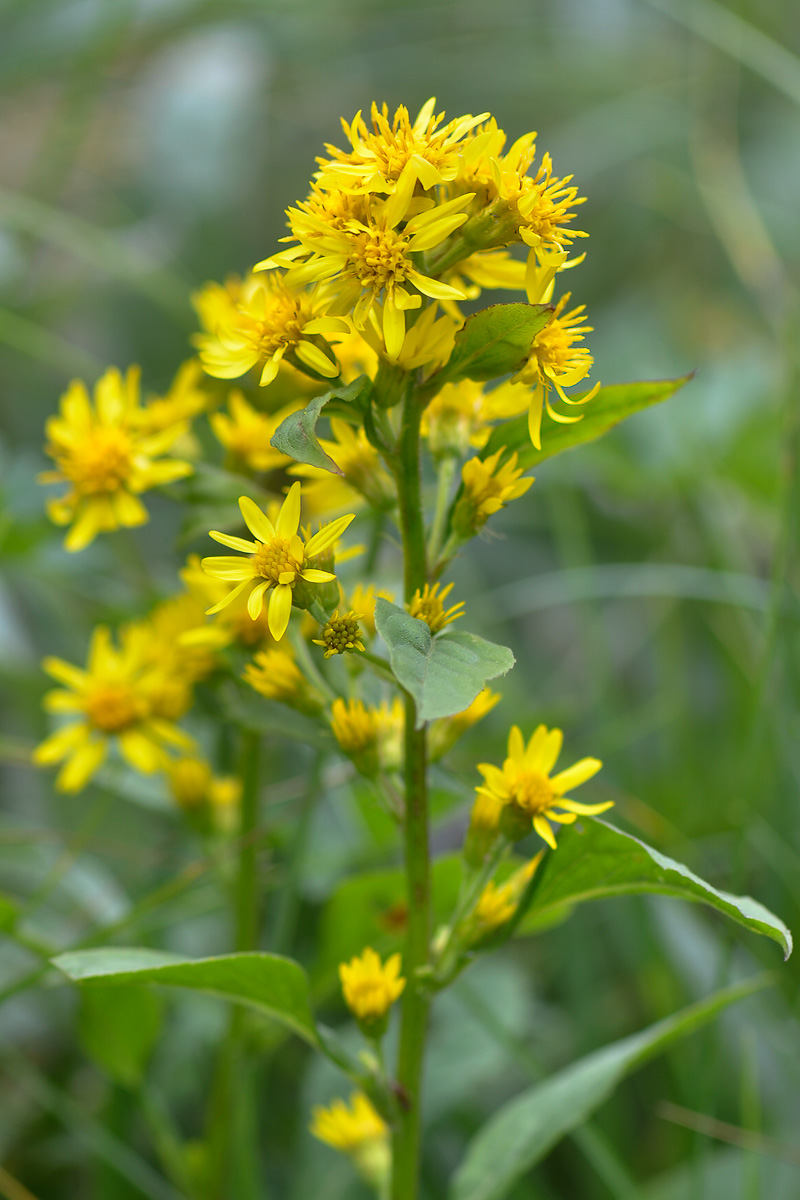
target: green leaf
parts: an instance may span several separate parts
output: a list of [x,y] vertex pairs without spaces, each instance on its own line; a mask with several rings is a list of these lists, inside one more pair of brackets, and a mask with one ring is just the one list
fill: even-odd
[[323,407],[336,400],[352,404],[363,404],[371,383],[367,376],[362,375],[348,385],[341,385],[312,399],[304,409],[291,414],[282,422],[271,439],[271,446],[297,461],[341,475],[342,471],[322,448],[316,435],[315,428]]
[[443,384],[466,378],[479,381],[492,380],[518,370],[526,359],[535,336],[547,323],[554,311],[550,306],[519,303],[492,305],[470,316],[461,330],[456,334],[454,349],[447,364],[436,374],[431,382]]
[[527,1090],[500,1108],[471,1141],[449,1193],[450,1200],[502,1200],[519,1177],[544,1157],[563,1136],[583,1123],[594,1110],[605,1101],[625,1076],[667,1047],[670,1043],[700,1027],[729,1005],[770,984],[769,977],[760,976],[725,989],[637,1033],[596,1051]]
[[15,928],[18,917],[18,907],[11,899],[4,895],[0,895],[0,932],[12,932]]
[[[538,451],[530,442],[527,414],[504,423],[495,428],[482,454],[484,458],[504,447],[519,454],[518,465],[526,470],[566,450],[601,437],[624,419],[671,396],[692,378],[693,373],[674,379],[603,386],[585,408],[582,419],[574,424],[564,425],[551,421],[545,412],[541,437],[542,449]],[[575,395],[576,400],[587,393],[583,392]],[[582,412],[578,407],[574,415]]]
[[135,1087],[141,1082],[147,1062],[161,1028],[162,1004],[158,996],[144,987],[95,984],[81,989],[81,1003],[78,1020],[78,1031],[84,1050],[117,1082],[128,1087]]
[[788,928],[758,901],[746,896],[736,896],[712,887],[682,864],[671,859],[632,836],[600,820],[581,817],[581,826],[564,829],[559,835],[557,850],[546,855],[537,872],[532,902],[516,932],[529,933],[554,920],[557,914],[587,900],[626,894],[657,893],[709,905],[749,929],[771,938],[781,946],[787,959],[792,950],[792,935]]
[[515,662],[514,655],[508,648],[492,643],[466,631],[450,630],[433,637],[426,622],[412,617],[399,607],[379,596],[375,610],[376,629],[388,647],[393,672],[400,683],[415,698],[419,725],[426,721],[459,713],[469,706],[488,681],[509,671]]
[[53,959],[52,963],[74,982],[100,981],[105,984],[132,984],[150,983],[181,987],[219,996],[252,1008],[282,1023],[312,1045],[322,1048],[310,1006],[308,977],[302,967],[291,959],[267,953],[249,952],[195,960],[156,950],[137,948],[104,948],[63,953]]

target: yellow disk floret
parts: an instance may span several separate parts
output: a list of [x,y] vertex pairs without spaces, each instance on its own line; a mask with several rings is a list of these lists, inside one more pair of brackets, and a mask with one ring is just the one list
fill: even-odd
[[488,764],[479,764],[478,769],[484,778],[484,785],[476,788],[476,792],[503,806],[505,810],[501,817],[510,816],[516,836],[524,836],[532,827],[553,849],[557,846],[549,820],[561,824],[572,824],[579,815],[594,815],[610,808],[613,802],[586,805],[567,798],[566,792],[591,778],[601,767],[600,760],[585,758],[554,776],[550,774],[557,760],[564,739],[561,730],[539,725],[526,745],[519,727],[513,726],[509,734],[508,755],[501,768]]

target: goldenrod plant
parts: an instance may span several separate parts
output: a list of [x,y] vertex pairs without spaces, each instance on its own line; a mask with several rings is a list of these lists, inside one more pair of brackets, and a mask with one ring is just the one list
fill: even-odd
[[[603,386],[595,377],[585,305],[572,301],[588,231],[577,227],[581,190],[528,132],[505,133],[488,112],[447,119],[431,98],[416,115],[374,104],[343,125],[344,139],[318,156],[307,196],[287,209],[288,231],[278,246],[254,247],[252,270],[195,292],[197,358],[182,367],[168,396],[140,399],[138,368],[109,369],[93,387],[72,381],[47,429],[47,450],[57,466],[43,481],[68,486],[47,508],[76,555],[98,538],[148,521],[142,495],[159,487],[192,518],[176,593],[115,632],[96,629],[85,669],[52,657],[43,666],[62,686],[45,697],[55,725],[34,756],[43,769],[61,763],[55,787],[73,794],[110,766],[160,784],[186,825],[230,860],[231,942],[214,956],[194,958],[151,947],[80,945],[55,957],[55,966],[95,1001],[134,986],[164,985],[220,995],[236,1007],[220,1053],[204,1138],[182,1138],[148,1108],[163,1168],[188,1200],[254,1200],[265,1196],[254,1107],[284,1103],[279,1095],[253,1093],[251,1065],[289,1036],[299,1038],[339,1076],[343,1098],[303,1114],[315,1137],[346,1158],[381,1200],[433,1197],[422,1172],[426,1151],[426,1060],[432,1012],[464,972],[513,938],[535,935],[589,900],[625,893],[658,892],[706,904],[790,951],[790,932],[757,901],[722,892],[612,822],[614,765],[591,756],[593,739],[570,735],[561,768],[562,731],[542,723],[523,727],[497,690],[516,662],[512,651],[483,637],[457,562],[510,504],[524,523],[538,504],[531,468],[604,434],[620,420],[674,394],[685,379]],[[346,783],[383,837],[385,872],[361,879],[340,934],[338,970],[314,974],[284,951],[294,866],[262,797],[269,774],[263,744],[278,738],[315,748],[308,805],[325,789]],[[642,1060],[764,983],[760,977],[737,983],[509,1098],[504,1097],[454,1168],[447,1200],[501,1200],[559,1139],[577,1127]],[[471,752],[474,727],[490,714],[511,732],[486,763]],[[432,849],[432,794],[456,796],[447,838]],[[258,871],[258,840],[269,840],[274,860],[265,876]],[[450,766],[454,749],[470,761],[468,776]],[[341,1018],[336,1030],[318,1020],[319,1011]],[[534,698],[551,722],[538,679]],[[270,1021],[251,1026],[245,1008]]]

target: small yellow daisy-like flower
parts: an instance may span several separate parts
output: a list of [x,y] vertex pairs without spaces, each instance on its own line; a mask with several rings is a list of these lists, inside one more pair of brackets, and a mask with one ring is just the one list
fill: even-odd
[[376,589],[375,584],[368,584],[356,583],[350,596],[351,608],[361,614],[361,619],[365,626],[369,637],[373,638],[376,634],[375,619],[375,606],[377,597],[383,597],[392,603],[395,594],[384,589]]
[[64,762],[56,780],[56,787],[61,791],[76,792],[82,789],[100,767],[113,740],[128,763],[137,770],[148,774],[163,768],[167,761],[164,744],[191,750],[192,740],[171,722],[153,714],[152,699],[162,684],[162,672],[143,661],[140,638],[123,637],[120,649],[113,646],[108,628],[102,626],[95,629],[90,646],[85,670],[57,658],[46,658],[43,664],[44,670],[64,686],[45,695],[45,707],[52,712],[74,714],[78,719],[60,728],[36,748],[32,758],[39,766]]
[[601,387],[599,382],[585,395],[578,400],[570,399],[563,390],[577,383],[588,375],[594,362],[588,348],[575,344],[583,341],[585,334],[592,331],[592,327],[582,323],[585,319],[585,306],[581,305],[564,314],[564,309],[570,298],[570,293],[565,293],[556,304],[554,315],[545,327],[535,336],[527,361],[511,381],[534,385],[529,408],[528,426],[532,444],[541,450],[541,421],[545,406],[551,419],[562,424],[570,424],[580,420],[582,416],[568,417],[552,409],[549,398],[550,389],[554,388],[562,401],[567,404],[584,404],[590,401]]
[[222,610],[215,621],[209,623],[205,620],[209,606],[214,606],[228,595],[229,588],[224,581],[211,578],[204,570],[200,556],[193,554],[188,556],[185,567],[181,569],[180,575],[188,592],[197,603],[202,605],[203,623],[180,634],[179,638],[183,646],[219,650],[235,642],[251,647],[272,639],[268,625],[268,609],[264,608],[255,620],[247,612],[247,596],[243,594]]
[[319,713],[323,706],[323,699],[307,681],[290,652],[282,648],[275,647],[256,653],[253,662],[246,665],[242,677],[253,688],[268,699],[278,701],[309,715]]
[[191,463],[162,457],[188,427],[184,422],[151,432],[142,428],[142,410],[139,399],[139,368],[131,367],[124,378],[116,368],[109,369],[95,385],[93,407],[85,384],[75,379],[61,398],[59,415],[50,417],[46,425],[47,440],[46,451],[54,460],[57,470],[40,474],[41,483],[67,483],[70,489],[64,498],[48,501],[48,514],[55,524],[72,526],[64,542],[67,549],[75,552],[88,546],[99,532],[142,525],[149,516],[138,495],[148,490],[192,474]]
[[241,796],[241,781],[232,777],[215,777],[209,762],[197,756],[188,756],[171,760],[165,768],[172,796],[178,806],[188,812],[208,811],[212,813],[219,812],[222,816],[222,825],[229,825],[229,818],[235,811]]
[[247,592],[247,611],[254,621],[262,611],[265,592],[271,591],[268,613],[269,630],[277,642],[282,638],[288,625],[293,601],[293,590],[301,579],[310,584],[326,583],[336,578],[333,573],[305,566],[306,561],[330,549],[353,520],[353,514],[341,517],[323,527],[305,543],[298,535],[301,501],[301,486],[299,482],[290,488],[274,525],[262,510],[248,497],[240,497],[239,506],[244,520],[256,540],[250,541],[215,531],[209,532],[212,538],[223,545],[247,555],[245,559],[229,557],[210,557],[202,560],[203,569],[214,578],[233,582],[236,586],[220,601],[208,610],[209,614],[218,612]]
[[261,278],[259,282],[243,291],[237,301],[231,302],[226,293],[214,293],[214,301],[196,301],[197,307],[204,310],[211,332],[196,335],[194,340],[200,351],[200,359],[206,372],[218,378],[228,379],[237,378],[256,366],[260,369],[260,383],[263,387],[274,380],[284,356],[301,369],[307,368],[326,378],[337,378],[340,369],[330,353],[325,352],[314,338],[324,333],[348,333],[348,324],[338,318],[322,314],[320,301],[276,272]]
[[482,384],[471,380],[464,380],[457,383],[444,385],[422,414],[421,435],[426,438],[430,452],[436,458],[451,456],[462,457],[470,446],[480,448],[486,444],[491,427],[485,415],[485,397]]
[[511,727],[508,743],[508,755],[501,768],[488,764],[478,764],[478,769],[484,778],[484,784],[475,791],[504,806],[501,823],[508,812],[522,836],[529,831],[531,822],[535,830],[551,848],[556,849],[556,841],[549,820],[562,824],[572,824],[579,815],[595,815],[612,807],[613,802],[586,805],[567,798],[565,793],[594,776],[602,765],[598,759],[585,758],[554,776],[550,775],[558,757],[563,739],[562,731],[539,725],[526,745],[518,726]]
[[209,406],[209,396],[200,386],[204,376],[201,365],[197,359],[193,358],[182,364],[167,392],[162,396],[149,396],[144,406],[135,416],[139,428],[155,432],[188,422]]
[[473,917],[476,927],[475,931],[478,936],[482,936],[504,924],[514,916],[523,893],[534,874],[545,852],[541,850],[533,859],[515,872],[501,886],[489,881],[480,896],[473,912]]
[[386,103],[380,108],[373,102],[370,113],[372,126],[371,131],[359,111],[350,125],[342,119],[342,126],[352,149],[343,151],[332,145],[325,145],[330,158],[317,158],[320,168],[317,177],[319,186],[357,192],[399,193],[406,203],[410,200],[418,183],[425,191],[454,178],[458,171],[461,141],[469,131],[486,119],[487,114],[457,118],[440,128],[445,114],[434,115],[436,100],[431,96],[412,123],[406,106],[398,106],[390,122]]
[[291,247],[258,264],[256,270],[288,265],[287,282],[295,288],[318,282],[317,296],[331,315],[351,314],[357,330],[365,329],[371,314],[380,319],[385,352],[389,359],[396,361],[401,352],[405,335],[405,311],[420,307],[422,294],[435,299],[465,299],[463,291],[421,273],[413,254],[437,246],[468,218],[462,210],[469,202],[470,196],[459,196],[452,200],[423,210],[398,228],[404,212],[389,209],[390,202],[375,202],[366,221],[350,220],[340,226],[302,214],[302,222],[290,208],[290,227],[301,248]]
[[378,770],[392,771],[399,768],[404,724],[404,708],[401,700],[397,696],[390,706],[384,702],[379,707],[367,707],[362,700],[352,699],[346,702],[339,697],[333,702],[330,721],[332,731],[342,751],[349,757],[360,772],[368,777],[374,776]]
[[400,976],[401,958],[400,953],[395,953],[383,964],[375,951],[368,946],[360,956],[354,957],[349,964],[343,962],[338,968],[346,1005],[362,1025],[370,1027],[382,1023],[392,1005],[402,993],[405,987],[405,979]]
[[321,1141],[344,1153],[353,1154],[367,1143],[376,1142],[388,1142],[388,1127],[364,1093],[359,1092],[352,1095],[349,1106],[342,1100],[336,1100],[327,1108],[318,1106],[313,1109],[312,1134]]
[[229,396],[227,413],[219,412],[211,414],[209,418],[214,434],[232,457],[254,471],[267,471],[289,465],[292,460],[272,446],[271,440],[278,427],[287,416],[298,408],[297,404],[290,405],[273,414],[264,413],[253,407],[239,389],[233,389]]
[[478,694],[468,707],[460,713],[434,721],[430,729],[429,748],[430,761],[435,761],[443,756],[456,742],[461,736],[486,716],[500,702],[501,696],[486,686]]
[[462,466],[462,490],[455,507],[452,520],[452,528],[459,538],[467,539],[484,526],[490,516],[505,506],[509,501],[519,498],[527,492],[534,481],[532,477],[522,478],[523,468],[517,468],[517,452],[513,453],[506,462],[500,465],[500,460],[505,452],[504,446],[494,454],[483,460],[475,456]]
[[310,481],[305,487],[304,496],[314,512],[333,512],[344,507],[362,503],[364,499],[374,508],[385,511],[394,506],[396,495],[394,482],[382,464],[379,454],[367,438],[363,428],[357,428],[340,418],[332,417],[330,423],[333,439],[320,439],[319,444],[340,468],[343,476],[338,476],[326,470],[306,464],[298,464],[291,467],[289,473]]
[[321,629],[321,639],[312,639],[313,644],[326,648],[324,655],[326,659],[334,655],[357,651],[365,652],[365,647],[361,637],[359,621],[363,619],[362,614],[352,611],[340,615],[337,609]]
[[447,625],[464,615],[464,602],[460,602],[445,611],[443,603],[453,588],[452,582],[440,590],[441,585],[437,583],[432,585],[425,584],[422,590],[417,589],[408,607],[409,614],[413,617],[424,621],[428,626],[432,634],[437,633]]

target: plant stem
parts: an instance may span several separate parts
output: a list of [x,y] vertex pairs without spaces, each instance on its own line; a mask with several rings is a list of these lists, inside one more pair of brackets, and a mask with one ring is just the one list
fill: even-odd
[[[431,896],[427,799],[427,736],[425,727],[416,729],[416,704],[410,695],[405,696],[405,860],[408,918],[403,967],[407,982],[403,997],[397,1075],[402,1110],[393,1137],[392,1200],[414,1200],[417,1195],[420,1152],[420,1097],[430,995],[423,975],[429,957]],[[425,531],[421,497],[419,433],[422,407],[412,391],[405,400],[396,473],[404,557],[404,587],[407,602],[426,581]]]
[[446,524],[451,490],[457,466],[457,460],[453,455],[448,455],[442,461],[439,467],[437,489],[436,505],[430,537],[429,552],[429,559],[433,569],[438,561]]

